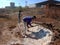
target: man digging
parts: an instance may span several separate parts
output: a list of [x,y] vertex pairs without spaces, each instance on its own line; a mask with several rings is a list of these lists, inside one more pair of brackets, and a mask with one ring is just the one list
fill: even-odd
[[29,28],[30,27],[28,26],[33,27],[31,24],[32,21],[36,19],[36,16],[27,16],[23,18],[24,25],[25,29],[25,35],[28,27]]

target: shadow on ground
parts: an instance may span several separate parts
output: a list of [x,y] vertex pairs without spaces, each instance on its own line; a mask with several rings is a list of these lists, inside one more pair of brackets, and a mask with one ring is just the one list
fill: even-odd
[[32,33],[28,35],[29,34],[26,34],[27,38],[38,39],[40,39],[46,37],[47,34],[51,32],[47,31],[44,31],[42,28],[39,32],[32,32]]

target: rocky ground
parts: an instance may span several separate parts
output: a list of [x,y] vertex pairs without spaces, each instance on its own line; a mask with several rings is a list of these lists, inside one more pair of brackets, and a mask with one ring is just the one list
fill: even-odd
[[[6,36],[2,38],[4,39],[2,40],[4,41],[0,42],[1,45],[38,45],[36,44],[41,45],[48,45],[50,43],[53,36],[53,34],[50,30],[43,27],[39,25],[35,26],[34,24],[35,27],[32,27],[27,30],[30,30],[26,32],[26,38],[23,38],[21,34],[21,31],[23,33],[24,32],[24,28],[21,27],[24,27],[23,24],[19,24],[18,26],[17,24],[17,27],[10,31],[9,30],[5,30],[3,33],[3,36]],[[19,27],[20,25],[20,29]]]
[[[28,33],[26,34],[26,38],[25,38],[22,36],[23,34],[21,32],[24,32],[24,27],[23,24],[18,24],[17,13],[16,14],[15,13],[14,14],[13,13],[12,14],[10,14],[10,16],[11,18],[9,19],[8,18],[6,19],[6,18],[0,18],[0,45],[60,45],[60,21],[56,20],[56,19],[52,19],[52,18],[41,17],[41,16],[40,17],[37,15],[37,18],[35,22],[36,24],[40,24],[36,26],[34,25],[35,27],[33,27],[28,29],[29,31],[25,32]],[[40,30],[43,29],[43,31]],[[47,34],[46,32],[48,32]],[[25,16],[25,15],[24,16]],[[41,25],[42,25],[42,26]],[[21,34],[22,34],[22,35]],[[41,34],[42,34],[42,35]],[[49,39],[49,40],[48,40]],[[51,40],[52,39],[52,40]],[[51,42],[52,41],[52,42]]]
[[[38,26],[33,27],[28,29],[29,31],[26,32],[28,34],[26,35],[27,37],[26,38],[23,38],[23,36],[22,35],[24,35],[21,32],[24,32],[24,25],[21,23],[20,24],[17,24],[16,25],[13,22],[10,22],[10,21],[6,22],[7,20],[4,20],[0,22],[0,45],[37,45],[39,43],[39,45],[40,45],[40,43],[44,43],[43,45],[50,43],[51,42],[52,35],[53,35],[52,32],[47,29],[47,30],[44,28],[44,30],[42,32],[40,30],[42,30],[43,28],[43,27],[38,25]],[[35,33],[38,34],[38,35],[33,34]],[[51,35],[50,37],[48,35]],[[45,29],[46,31],[44,31]],[[49,31],[47,32],[47,30]],[[49,32],[51,32],[50,34]],[[40,34],[40,33],[42,33]],[[49,38],[47,39],[47,38]],[[2,23],[3,22],[3,23]],[[22,28],[23,27],[23,28]],[[44,33],[44,34],[43,34]],[[41,34],[42,34],[42,35]],[[36,36],[36,37],[35,37]],[[38,37],[37,36],[38,36]],[[48,40],[49,39],[49,40]]]
[[52,42],[53,32],[48,29],[47,29],[42,26],[38,25],[33,25],[35,26],[28,29],[30,31],[25,32],[27,33],[26,36],[27,34],[27,38],[24,38],[24,44],[27,45],[49,45],[50,42]]

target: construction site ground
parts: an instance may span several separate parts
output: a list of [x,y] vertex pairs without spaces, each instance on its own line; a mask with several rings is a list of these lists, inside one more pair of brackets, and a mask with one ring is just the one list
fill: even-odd
[[[19,23],[18,25],[18,21],[17,14],[18,14],[16,11],[16,15],[14,12],[14,14],[12,13],[10,14],[10,18],[8,19],[4,18],[0,18],[0,45],[60,45],[60,21],[57,20],[52,18],[48,18],[46,17],[44,18],[40,16],[40,18],[37,14],[37,18],[34,23],[34,21],[33,22],[34,24],[32,25],[35,27],[30,27],[29,29],[27,28],[29,31],[25,32],[28,34],[26,34],[26,38],[25,39],[22,35],[24,34],[20,32],[24,32],[24,27],[23,23]],[[24,14],[24,16],[25,16],[25,15]],[[36,24],[35,25],[35,23],[36,23]],[[41,32],[41,30],[42,30],[42,31]]]

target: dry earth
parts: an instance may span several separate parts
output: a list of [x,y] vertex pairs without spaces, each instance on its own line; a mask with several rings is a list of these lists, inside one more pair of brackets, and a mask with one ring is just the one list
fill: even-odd
[[[8,45],[12,44],[16,44],[19,43],[17,44],[28,45],[47,45],[51,42],[53,35],[53,34],[50,30],[43,27],[39,25],[35,26],[37,25],[34,24],[35,27],[32,27],[28,29],[30,31],[26,31],[26,38],[21,38],[21,35],[18,35],[17,32],[22,32],[23,33],[24,32],[24,28],[21,27],[24,27],[22,23],[20,24],[14,29],[13,30],[13,34],[11,39],[8,43]],[[19,27],[20,25],[20,29]],[[16,36],[16,37],[15,38],[15,36]]]
[[[27,31],[27,35],[26,36],[28,36],[27,38],[22,38],[23,36],[22,36],[23,34],[21,35],[21,32],[24,32],[24,28],[21,27],[24,27],[23,24],[18,24],[18,18],[17,17],[18,17],[18,12],[15,13],[15,12],[8,15],[12,18],[8,19],[7,18],[0,18],[0,45],[22,45],[25,44],[25,45],[38,45],[38,44],[41,45],[42,44],[43,45],[44,44],[45,45],[45,43],[48,44],[48,42],[50,43],[50,45],[60,45],[60,21],[56,19],[53,19],[53,18],[48,18],[48,17],[46,17],[46,15],[39,15],[39,14],[37,15],[37,13],[35,14],[34,9],[32,13],[28,10],[27,12],[26,11],[23,13],[23,16],[26,16],[26,13],[28,15],[28,13],[30,13],[29,15],[36,15],[37,16],[37,19],[36,19],[37,23],[39,23],[40,25],[43,25],[45,27],[43,32],[45,32],[46,28],[48,28],[47,30],[49,30],[50,29],[50,33],[52,31],[53,32],[53,39],[52,38],[53,42],[50,43],[51,40],[51,38],[50,38],[50,41],[48,41],[48,39],[45,39],[45,37],[52,37],[52,36],[48,36],[49,35],[47,32],[46,36],[43,35],[43,38],[40,38],[41,35],[40,35],[39,31],[41,30],[37,29],[38,28],[38,26],[35,27],[29,28],[29,31]],[[34,35],[37,34],[37,31],[39,35]],[[42,28],[42,26],[40,26],[41,28],[40,29]],[[15,44],[16,42],[17,44]],[[38,37],[39,37],[39,40]],[[40,22],[42,22],[40,23]],[[43,40],[41,41],[41,40]],[[45,42],[43,43],[43,42]],[[22,43],[24,43],[22,44]],[[37,44],[37,43],[39,43]],[[38,9],[39,10],[39,9]],[[32,10],[31,10],[32,11]],[[29,11],[29,12],[28,11]],[[28,13],[27,12],[28,12]],[[25,13],[25,14],[24,14]],[[34,13],[34,14],[33,14]],[[58,17],[57,17],[58,18]],[[20,27],[20,28],[19,28]],[[52,33],[51,33],[52,34]],[[48,34],[48,35],[47,35]],[[40,36],[39,36],[40,35]],[[36,37],[37,36],[37,37]],[[33,41],[32,41],[33,40]],[[47,40],[47,41],[46,41]],[[46,43],[47,42],[47,43]],[[14,43],[14,44],[13,43]]]

